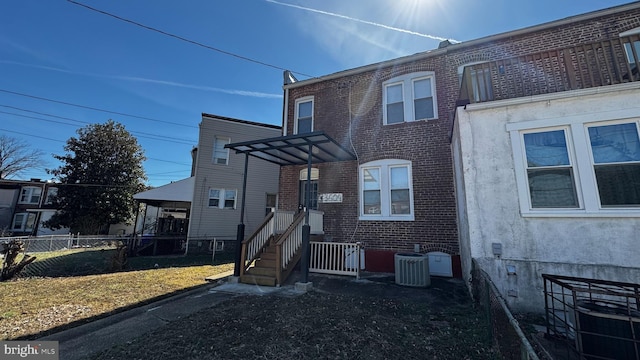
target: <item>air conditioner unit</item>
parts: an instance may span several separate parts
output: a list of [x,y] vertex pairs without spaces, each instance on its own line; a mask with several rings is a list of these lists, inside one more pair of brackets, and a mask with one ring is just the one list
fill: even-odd
[[395,282],[399,285],[417,287],[428,287],[430,284],[429,263],[427,255],[412,253],[398,253],[394,255],[395,265]]

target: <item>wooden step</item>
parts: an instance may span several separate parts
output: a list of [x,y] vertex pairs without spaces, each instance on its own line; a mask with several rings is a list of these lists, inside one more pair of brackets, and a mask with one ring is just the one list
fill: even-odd
[[264,258],[256,260],[255,265],[256,267],[271,268],[275,269],[276,265],[276,259],[265,259]]
[[276,273],[276,269],[275,268],[267,267],[254,267],[256,266],[249,268],[246,273],[252,275],[258,275],[274,277],[275,278]]
[[255,275],[245,274],[240,277],[240,282],[247,284],[252,284],[266,286],[275,286],[276,284],[276,279],[277,278],[268,276],[260,275]]
[[276,258],[277,254],[274,252],[264,252],[260,255],[260,259],[265,260],[276,260]]

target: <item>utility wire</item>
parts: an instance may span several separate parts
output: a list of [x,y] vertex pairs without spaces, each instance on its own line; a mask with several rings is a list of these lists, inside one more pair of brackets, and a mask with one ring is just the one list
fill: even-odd
[[[6,131],[6,132],[18,134],[30,137],[43,139],[57,142],[66,143],[66,141],[45,137],[40,136],[26,133],[0,128],[0,131]],[[147,157],[146,156],[146,160],[150,160],[155,161],[171,163],[175,164],[184,165],[190,166],[190,164],[182,162],[179,162],[162,159]]]
[[[173,137],[169,138],[165,135],[149,133],[131,130],[130,133],[135,134],[141,134],[137,137],[144,138],[188,145],[193,145],[195,142],[187,139],[175,138]],[[66,120],[82,124],[86,124],[91,125],[92,123],[88,122],[46,113],[39,112],[7,105],[0,104],[0,107],[5,107],[27,112],[32,113],[43,115]],[[0,114],[5,114],[33,119],[66,125],[71,126],[75,126],[77,125],[64,122],[25,115],[2,111],[0,111]]]
[[173,122],[151,118],[119,112],[98,108],[82,105],[61,101],[32,95],[11,91],[10,90],[0,89],[0,92],[2,92],[25,97],[41,100],[60,104],[97,111],[101,112],[108,113],[140,119],[144,120],[157,122],[180,126],[192,128],[199,128],[196,126]]
[[[90,6],[78,2],[73,0],[67,0],[68,2],[102,14],[146,29],[152,31],[189,43],[211,50],[230,56],[247,61],[268,67],[284,71],[287,71],[287,69],[247,57],[233,53],[186,38],[146,25],[137,22]],[[301,72],[289,70],[293,73],[311,78],[315,77]]]

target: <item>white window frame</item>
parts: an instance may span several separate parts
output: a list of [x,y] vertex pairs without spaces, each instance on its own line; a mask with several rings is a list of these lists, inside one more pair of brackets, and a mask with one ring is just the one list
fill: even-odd
[[[229,163],[229,150],[228,148],[224,149],[224,145],[230,144],[231,140],[229,137],[219,136],[215,136],[214,138],[213,149],[213,158],[212,160],[214,165],[228,165]],[[217,156],[218,154],[216,148],[216,147],[220,142],[224,143],[223,148],[225,153],[225,157]],[[224,163],[219,163],[218,160],[224,160]]]
[[[412,162],[400,159],[384,159],[363,164],[359,166],[359,220],[406,221],[414,221],[415,208],[414,205],[412,169]],[[392,214],[391,207],[391,168],[406,167],[407,169],[409,192],[409,198],[410,210],[409,214]],[[364,213],[364,170],[374,168],[379,169],[380,173],[380,190],[381,214],[368,214]]]
[[[416,121],[426,121],[438,119],[438,104],[437,100],[435,72],[431,71],[425,71],[421,72],[417,72],[395,77],[382,83],[383,107],[383,125],[393,125]],[[415,119],[415,103],[414,84],[416,81],[429,79],[431,86],[431,93],[433,101],[433,118]],[[402,96],[404,115],[404,121],[389,124],[387,117],[387,88],[400,84],[402,85]]]
[[[23,212],[21,213],[15,213],[11,227],[11,231],[16,231],[20,232],[31,231],[34,229],[35,225],[36,213]],[[16,229],[16,223],[19,217],[21,218],[20,227]],[[34,220],[28,228],[27,226],[30,218]]]
[[295,100],[295,110],[294,125],[293,134],[298,134],[299,126],[298,122],[299,118],[299,106],[304,103],[311,102],[311,126],[310,131],[313,132],[315,124],[315,115],[314,117],[315,107],[314,96],[306,96],[308,97],[303,97]]
[[[39,204],[41,200],[42,196],[42,187],[34,186],[25,186],[21,188],[21,190],[20,195],[18,203],[21,204]],[[34,195],[33,194],[36,190],[40,192],[39,197],[38,195],[38,200],[34,202],[32,201],[31,200]],[[26,198],[28,200],[22,200]]]
[[[578,118],[556,118],[520,123],[513,123],[507,124],[506,129],[510,134],[521,215],[525,217],[640,217],[640,206],[627,206],[621,207],[601,206],[595,174],[595,170],[588,132],[589,127],[631,123],[635,123],[640,132],[640,119],[636,114],[628,115],[620,113],[618,118],[608,119],[598,119],[598,114],[592,114]],[[559,209],[555,208],[532,208],[529,192],[523,134],[528,133],[556,130],[560,128],[566,129],[568,153],[574,164],[574,177],[577,195],[580,206],[576,208]]]
[[[214,209],[219,209],[232,210],[236,209],[238,197],[238,193],[237,189],[212,188],[210,188],[208,193],[207,202],[207,207]],[[232,207],[225,207],[226,200],[226,196],[227,192],[233,192],[234,196],[233,200],[234,202]],[[217,197],[212,197],[211,194],[212,191],[219,191],[218,204],[217,206],[213,206],[209,205],[211,199],[215,199]]]

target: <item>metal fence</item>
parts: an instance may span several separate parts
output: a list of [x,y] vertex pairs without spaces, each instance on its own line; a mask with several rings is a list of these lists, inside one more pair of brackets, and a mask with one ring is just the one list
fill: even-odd
[[495,285],[491,280],[487,273],[482,270],[474,260],[472,274],[472,291],[475,302],[480,306],[485,313],[489,329],[489,333],[494,344],[505,359],[539,360],[540,358],[521,329],[518,322],[513,316]]
[[0,243],[6,243],[12,240],[18,240],[24,243],[26,253],[48,252],[81,248],[114,247],[120,243],[128,241],[126,237],[105,235],[89,235],[69,234],[67,235],[28,236],[18,237],[4,237],[0,238]]

